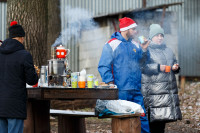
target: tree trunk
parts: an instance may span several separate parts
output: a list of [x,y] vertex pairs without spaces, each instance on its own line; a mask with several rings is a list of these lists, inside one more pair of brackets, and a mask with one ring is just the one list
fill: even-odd
[[7,0],[7,22],[9,27],[10,22],[13,21],[17,21],[24,29],[26,34],[25,37],[25,42],[24,44],[26,49],[31,52],[32,55],[34,60],[34,64],[41,66],[41,65],[46,64],[47,64],[47,36],[48,28],[47,30],[48,24],[48,0]]
[[60,1],[58,0],[48,0],[48,26],[47,43],[47,47],[48,51],[47,58],[50,59],[51,59],[51,47],[53,43],[54,43],[56,39],[59,35],[61,31],[61,27],[60,10]]

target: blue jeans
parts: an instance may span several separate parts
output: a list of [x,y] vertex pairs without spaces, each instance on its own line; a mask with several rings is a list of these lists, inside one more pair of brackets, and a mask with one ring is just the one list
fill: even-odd
[[0,133],[23,133],[23,130],[24,120],[20,119],[14,119],[4,118],[0,118]]
[[[144,106],[143,97],[140,91],[141,90],[121,90],[123,91],[119,91],[119,99],[124,100],[125,100],[129,101],[134,102],[141,105],[145,112],[146,115],[146,111]],[[141,133],[150,133],[149,128],[149,123],[147,118],[145,114],[145,117],[140,117],[141,123]]]

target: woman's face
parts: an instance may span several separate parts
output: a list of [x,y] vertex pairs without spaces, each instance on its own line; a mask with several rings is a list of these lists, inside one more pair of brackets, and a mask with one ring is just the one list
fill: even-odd
[[164,34],[158,34],[152,38],[152,42],[156,44],[160,44],[159,45],[163,43],[164,36],[162,35]]

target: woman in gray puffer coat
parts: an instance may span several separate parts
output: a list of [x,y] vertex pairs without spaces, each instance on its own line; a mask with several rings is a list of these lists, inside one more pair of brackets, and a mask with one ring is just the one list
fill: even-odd
[[141,66],[142,74],[142,92],[144,99],[144,103],[148,116],[148,117],[150,124],[150,129],[151,133],[164,133],[165,125],[165,123],[182,119],[181,111],[180,110],[179,105],[178,90],[176,81],[175,74],[179,72],[180,68],[178,64],[174,54],[170,48],[169,48],[165,46],[167,45],[163,44],[164,34],[164,30],[157,24],[152,24],[150,27],[149,39],[150,37],[151,42],[148,48],[150,56],[150,58],[147,64],[142,67]]

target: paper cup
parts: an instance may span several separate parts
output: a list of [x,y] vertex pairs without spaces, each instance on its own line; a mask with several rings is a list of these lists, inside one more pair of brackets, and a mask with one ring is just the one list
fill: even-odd
[[94,75],[92,74],[88,74],[87,77],[87,82],[88,88],[93,88],[94,86],[94,82],[93,81]]
[[95,79],[94,82],[94,86],[98,86],[99,84],[98,79]]
[[165,72],[170,72],[171,70],[171,66],[165,66]]
[[146,37],[142,36],[139,36],[138,38],[141,44],[143,44],[145,42],[144,39]]
[[85,88],[86,83],[84,82],[86,81],[78,81],[78,84],[79,88]]
[[85,88],[86,85],[85,80],[86,80],[84,75],[80,75],[82,76],[78,76],[78,84],[79,88]]
[[86,80],[85,76],[78,76],[78,81],[86,81]]
[[73,88],[77,88],[78,76],[78,72],[73,72],[75,73],[71,73],[71,87]]

